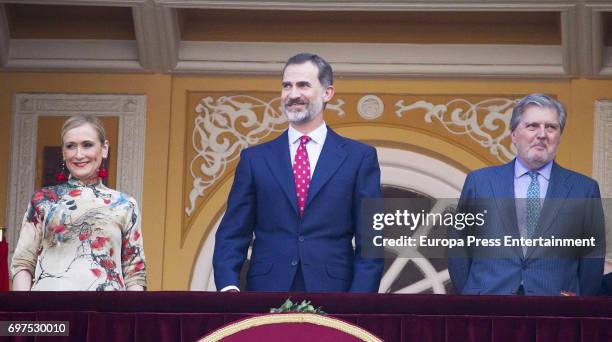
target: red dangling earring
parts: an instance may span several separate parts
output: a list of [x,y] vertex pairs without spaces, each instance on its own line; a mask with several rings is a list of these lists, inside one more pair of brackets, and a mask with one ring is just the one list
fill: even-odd
[[61,164],[60,165],[60,170],[55,176],[56,181],[58,184],[61,183],[65,182],[67,179],[65,172],[65,161],[62,160]]
[[103,179],[106,179],[108,176],[108,171],[105,166],[106,160],[107,159],[103,159],[103,160],[100,167],[98,171],[98,176]]

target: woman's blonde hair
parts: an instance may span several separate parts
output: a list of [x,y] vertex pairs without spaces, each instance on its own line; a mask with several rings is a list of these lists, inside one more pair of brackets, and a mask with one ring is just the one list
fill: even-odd
[[67,119],[64,123],[61,132],[61,136],[62,142],[66,133],[70,130],[74,128],[89,124],[97,131],[99,139],[102,145],[106,140],[105,130],[103,125],[101,121],[95,116],[87,114],[78,114],[80,115],[75,115]]

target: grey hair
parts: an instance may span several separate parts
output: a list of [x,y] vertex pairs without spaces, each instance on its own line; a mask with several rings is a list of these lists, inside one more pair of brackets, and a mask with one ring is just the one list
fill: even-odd
[[62,142],[66,133],[70,130],[74,128],[82,126],[86,124],[90,124],[96,131],[99,139],[102,145],[103,145],[106,140],[105,130],[103,125],[101,121],[95,116],[87,114],[81,114],[72,116],[65,121],[62,128],[61,132],[61,136]]
[[566,111],[563,105],[557,100],[544,94],[534,93],[526,96],[520,100],[513,110],[510,125],[511,131],[514,131],[519,125],[522,115],[529,106],[535,106],[553,109],[557,112],[559,120],[561,133],[563,132],[567,117]]
[[289,58],[284,67],[282,73],[284,76],[285,69],[290,65],[299,65],[308,62],[310,62],[316,66],[318,70],[318,74],[317,76],[320,83],[325,88],[333,84],[333,71],[331,66],[326,60],[319,56],[315,54],[307,53],[300,53],[296,55]]

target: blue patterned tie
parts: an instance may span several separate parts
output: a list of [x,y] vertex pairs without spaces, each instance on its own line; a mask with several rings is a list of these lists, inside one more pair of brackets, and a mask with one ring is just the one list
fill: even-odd
[[539,218],[541,206],[540,197],[540,192],[538,178],[538,172],[534,171],[529,171],[528,174],[531,177],[531,181],[528,187],[527,192],[527,204],[526,202],[527,209],[526,228],[527,238],[531,238],[533,236],[536,229]]

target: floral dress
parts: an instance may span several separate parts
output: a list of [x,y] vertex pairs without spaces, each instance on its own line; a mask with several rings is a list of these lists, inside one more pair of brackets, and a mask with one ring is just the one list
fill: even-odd
[[138,206],[134,199],[123,193],[108,188],[101,183],[86,185],[71,177],[66,183],[42,189],[35,193],[24,217],[19,239],[13,256],[11,270],[12,276],[22,270],[28,270],[33,276],[32,290],[47,291],[104,290],[123,290],[132,285],[140,285],[146,288],[146,270]]

